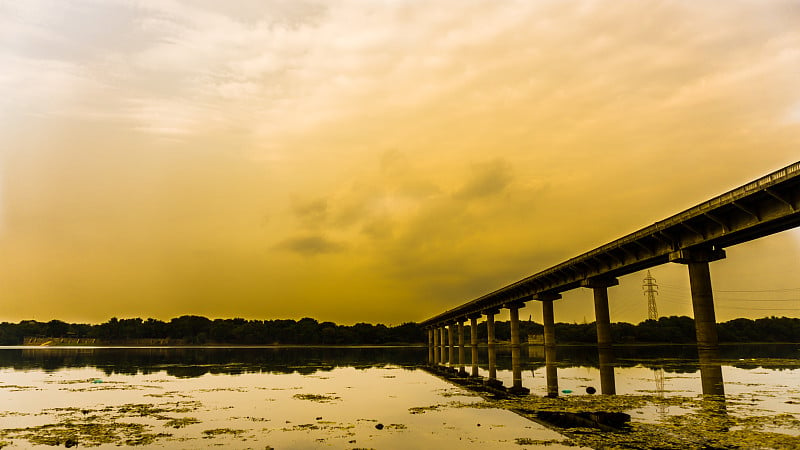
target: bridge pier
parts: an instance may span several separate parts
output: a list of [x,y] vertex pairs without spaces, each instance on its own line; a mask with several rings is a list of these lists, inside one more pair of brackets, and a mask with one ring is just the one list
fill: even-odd
[[616,395],[614,365],[614,356],[611,347],[598,347],[599,359],[599,366],[601,389],[601,393],[605,395]]
[[488,357],[489,367],[489,380],[496,380],[496,359],[495,336],[495,326],[494,315],[500,312],[496,309],[483,311],[486,316],[487,334]]
[[553,305],[553,301],[561,298],[561,294],[547,293],[541,293],[534,297],[542,303],[544,335],[544,343],[545,347],[552,347],[556,345],[555,334],[555,327]]
[[469,316],[470,320],[470,333],[471,355],[471,377],[478,377],[478,343],[477,320],[481,315],[473,315],[475,314]]
[[525,303],[513,303],[505,306],[509,309],[510,317],[511,345],[512,363],[512,378],[513,382],[510,391],[515,394],[525,394],[530,393],[528,389],[522,386],[521,354],[520,349],[519,318],[519,308],[523,307]]
[[547,388],[547,397],[558,397],[559,391],[558,384],[557,369],[556,362],[557,364],[556,346],[550,346],[544,348],[545,356],[546,382]]
[[702,391],[704,396],[724,396],[725,392],[721,366],[718,355],[717,349],[698,349]]
[[427,328],[428,348],[428,363],[433,365],[434,361],[434,351],[433,332],[431,328]]
[[584,280],[581,284],[582,287],[592,288],[593,292],[597,341],[598,347],[610,347],[612,344],[608,295],[607,288],[619,284],[617,279],[612,277],[603,277],[601,278],[595,278]]
[[465,363],[465,346],[464,323],[464,319],[460,318],[457,322],[458,338],[458,367],[459,373],[465,373],[464,365]]
[[454,348],[455,341],[454,324],[450,323],[447,327],[448,333],[448,362],[450,366],[455,365],[455,346]]
[[433,365],[439,364],[440,360],[440,356],[439,337],[440,337],[438,328],[432,328],[431,331],[433,338]]
[[614,363],[614,359],[612,347],[612,339],[608,295],[608,287],[615,286],[619,284],[618,280],[613,277],[599,277],[585,280],[581,283],[582,287],[592,288],[593,294],[598,351],[601,389],[601,394],[612,395],[616,393],[615,384]]
[[440,361],[439,359],[440,364],[444,364],[446,361],[446,342],[445,329],[443,324],[439,328],[440,341],[439,339],[440,347]]
[[671,253],[669,257],[669,261],[686,264],[688,268],[696,332],[696,336],[698,349],[715,349],[718,345],[718,341],[711,280],[710,275],[709,262],[725,258],[725,250],[706,248],[686,249]]

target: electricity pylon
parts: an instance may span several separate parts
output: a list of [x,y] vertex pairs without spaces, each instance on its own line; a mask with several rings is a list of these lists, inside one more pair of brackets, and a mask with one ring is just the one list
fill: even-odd
[[658,292],[657,290],[658,286],[655,278],[651,276],[649,269],[647,274],[643,281],[643,294],[647,296],[648,304],[648,319],[653,320],[658,320],[658,314],[656,304],[656,299],[655,297]]

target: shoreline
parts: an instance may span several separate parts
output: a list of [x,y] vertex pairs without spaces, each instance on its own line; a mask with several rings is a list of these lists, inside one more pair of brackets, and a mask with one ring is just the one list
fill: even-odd
[[[262,348],[267,349],[290,348],[426,348],[427,344],[419,343],[365,344],[333,344],[329,345],[321,344],[282,344],[260,345],[236,344],[170,344],[164,345],[130,344],[120,344],[108,343],[106,344],[58,344],[36,345],[25,344],[15,345],[0,345],[0,349],[79,348],[86,349],[109,348],[251,348],[255,349]],[[695,347],[697,343],[650,343],[633,343],[611,344],[615,347],[621,348],[642,347]],[[800,345],[800,342],[720,342],[718,346],[723,347],[745,345]],[[580,343],[559,343],[555,347],[596,347],[598,344]],[[535,344],[521,343],[521,347],[545,347],[541,344]],[[511,347],[510,342],[497,342],[496,345],[500,347]],[[478,344],[478,348],[488,348],[486,343]]]

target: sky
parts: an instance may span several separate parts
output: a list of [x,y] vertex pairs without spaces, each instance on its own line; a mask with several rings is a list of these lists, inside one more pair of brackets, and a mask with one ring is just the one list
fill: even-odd
[[[665,218],[800,159],[800,3],[793,0],[665,1],[328,0],[137,1],[133,0],[0,1],[0,321],[43,320],[102,322],[113,316],[167,319],[185,314],[266,319],[311,317],[340,323],[420,321]],[[800,231],[795,229],[727,249],[728,258],[711,264],[718,320],[800,315]],[[658,307],[660,315],[691,315],[687,268],[673,263],[651,269],[659,284]],[[609,292],[612,321],[638,322],[648,317],[641,272],[623,277]],[[594,320],[590,289],[567,292],[555,305],[556,321],[579,322]],[[529,304],[520,317],[541,321],[539,304]]]

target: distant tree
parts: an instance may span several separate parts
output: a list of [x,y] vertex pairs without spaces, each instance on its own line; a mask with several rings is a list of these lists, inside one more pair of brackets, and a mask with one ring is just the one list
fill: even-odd
[[[358,323],[352,326],[338,325],[332,322],[318,322],[312,318],[259,321],[240,318],[211,320],[201,316],[184,315],[165,322],[151,318],[144,320],[137,318],[120,319],[113,317],[104,323],[95,325],[83,324],[71,324],[56,320],[45,323],[25,319],[16,324],[6,322],[0,323],[0,345],[19,345],[25,337],[92,337],[107,341],[146,338],[173,338],[189,344],[217,343],[224,344],[282,344],[329,345],[407,343],[427,343],[427,332],[416,323],[408,322],[391,328],[381,324]],[[695,343],[694,319],[684,316],[668,316],[655,320],[647,320],[635,325],[624,323],[612,323],[612,336],[615,343],[645,342],[662,343]],[[718,324],[720,342],[800,342],[800,318],[770,317],[755,320],[737,319]],[[596,342],[596,327],[594,323],[584,324],[557,323],[555,327],[558,343],[584,343],[591,344]],[[520,324],[521,341],[531,334],[543,334],[542,324],[523,320]],[[496,339],[507,341],[510,337],[510,322],[496,321]],[[481,322],[477,329],[480,342],[486,342],[486,324]],[[469,326],[465,326],[465,335],[470,336]]]
[[45,330],[45,334],[49,337],[65,337],[70,329],[69,324],[59,320],[52,320],[48,322]]

